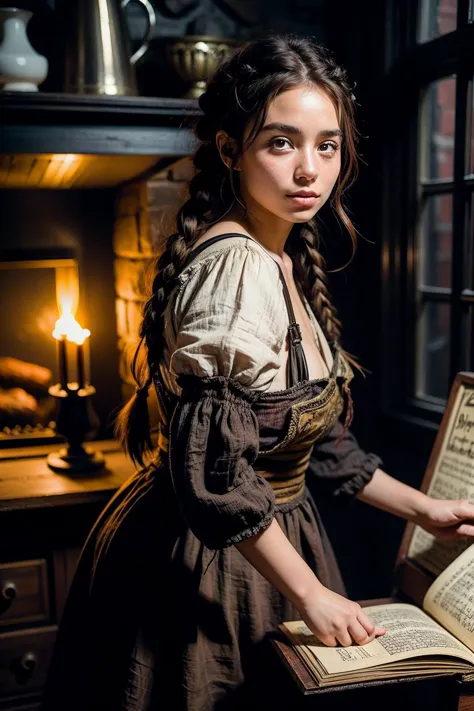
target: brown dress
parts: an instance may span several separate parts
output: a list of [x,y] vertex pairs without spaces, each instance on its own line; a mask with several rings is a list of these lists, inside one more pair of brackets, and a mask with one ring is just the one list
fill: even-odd
[[[315,504],[306,487],[306,476],[317,477],[320,490],[336,496],[353,496],[370,480],[381,459],[360,449],[351,433],[339,422],[352,373],[339,348],[331,343],[333,362],[329,378],[308,381],[305,358],[286,285],[280,280],[286,306],[289,349],[287,389],[268,392],[245,386],[235,377],[180,372],[176,378],[179,394],[166,387],[162,371],[155,378],[162,411],[163,427],[155,463],[135,474],[113,498],[94,527],[83,551],[58,635],[42,709],[46,711],[221,711],[262,708],[263,685],[256,682],[260,650],[283,620],[300,619],[299,612],[252,567],[233,545],[266,528],[275,517],[286,535],[324,585],[344,595],[344,588],[336,561]],[[229,236],[221,235],[193,252],[195,264],[211,244]]]

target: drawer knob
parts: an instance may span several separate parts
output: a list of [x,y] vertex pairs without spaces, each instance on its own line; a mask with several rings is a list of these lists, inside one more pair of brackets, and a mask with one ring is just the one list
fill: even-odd
[[31,674],[35,669],[37,665],[37,659],[36,655],[32,652],[26,652],[21,656],[20,661],[20,667],[23,671],[28,672]]
[[1,591],[2,597],[7,601],[12,601],[16,598],[17,594],[17,587],[13,581],[8,581],[4,583]]

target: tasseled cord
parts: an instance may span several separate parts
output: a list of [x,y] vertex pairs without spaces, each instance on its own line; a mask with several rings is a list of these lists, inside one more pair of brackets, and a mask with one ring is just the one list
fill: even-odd
[[302,346],[302,337],[300,327],[298,323],[294,322],[289,325],[288,329],[289,339],[289,348],[287,364],[288,372],[288,380],[290,387],[300,382],[309,380],[309,375],[306,360]]
[[144,456],[153,450],[147,401],[149,389],[153,381],[150,368],[147,380],[140,385],[137,375],[137,361],[144,338],[143,336],[135,352],[131,366],[131,372],[137,384],[134,395],[124,407],[116,427],[116,434],[122,443],[126,452],[131,458],[134,463],[144,467]]

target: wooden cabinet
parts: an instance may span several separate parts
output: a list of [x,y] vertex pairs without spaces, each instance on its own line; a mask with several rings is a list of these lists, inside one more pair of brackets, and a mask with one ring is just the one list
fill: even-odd
[[47,625],[50,621],[50,600],[47,576],[47,564],[45,559],[37,559],[0,564],[0,629],[6,626],[14,624],[25,624],[39,622]]
[[94,477],[69,478],[55,474],[48,469],[45,460],[48,448],[10,452],[0,450],[0,711],[39,711],[39,705],[57,630],[69,588],[85,538],[103,507],[117,489],[133,472],[133,468],[112,441],[93,444],[104,453],[107,463],[107,470]]
[[0,689],[3,697],[18,697],[26,694],[30,695],[40,693],[44,683],[54,643],[57,627],[53,625],[47,627],[31,628],[27,630],[18,630],[1,634],[0,639]]

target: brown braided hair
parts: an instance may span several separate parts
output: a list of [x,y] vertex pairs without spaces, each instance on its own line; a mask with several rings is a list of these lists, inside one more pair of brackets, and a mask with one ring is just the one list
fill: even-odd
[[[251,41],[240,48],[217,69],[199,103],[202,113],[196,121],[195,131],[199,144],[193,158],[196,173],[189,183],[189,196],[178,212],[175,232],[168,237],[163,252],[156,261],[150,297],[145,304],[139,333],[146,355],[138,369],[140,360],[138,350],[131,368],[137,384],[137,392],[122,409],[116,421],[116,434],[133,460],[143,465],[145,455],[152,450],[146,397],[164,350],[164,314],[170,297],[194,244],[209,227],[223,218],[238,201],[242,206],[238,186],[238,172],[225,166],[217,147],[216,134],[222,130],[236,143],[237,153],[231,156],[233,167],[264,125],[269,104],[281,93],[296,86],[312,84],[325,91],[334,103],[343,135],[341,170],[330,201],[334,211],[349,233],[352,243],[352,260],[357,242],[357,233],[342,204],[342,194],[353,182],[357,174],[356,132],[354,113],[354,101],[345,72],[334,60],[330,52],[309,38],[288,34],[271,34],[265,38]],[[329,295],[325,262],[319,250],[317,223],[314,219],[302,225],[294,225],[287,242],[288,252],[292,255],[300,285],[327,337],[334,342],[340,343],[341,324]],[[346,352],[347,359],[358,369],[357,361]],[[244,146],[244,132],[249,126],[250,130]]]

